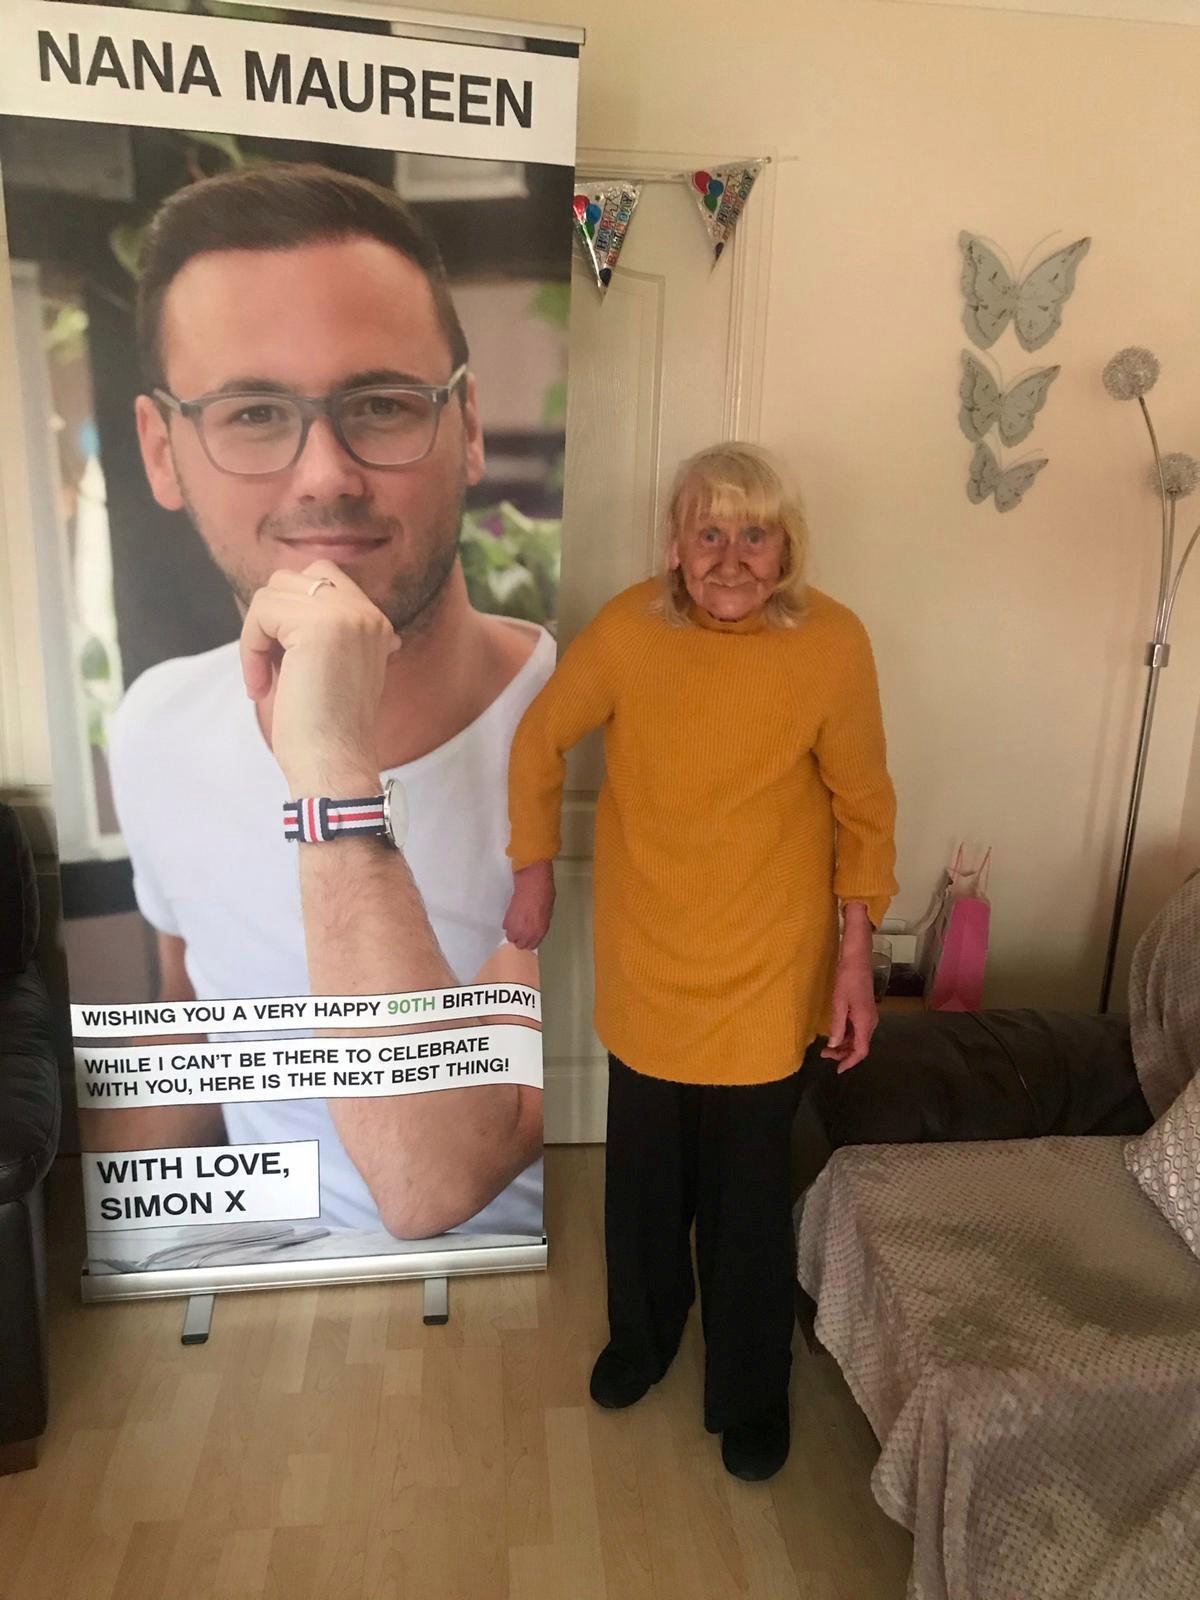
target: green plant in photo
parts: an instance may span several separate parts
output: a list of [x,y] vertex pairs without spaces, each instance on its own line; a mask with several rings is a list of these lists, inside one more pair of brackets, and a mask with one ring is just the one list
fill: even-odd
[[[529,308],[534,317],[549,324],[565,337],[569,327],[570,282],[549,281],[541,284]],[[566,426],[568,390],[567,378],[563,377],[549,384],[543,396],[542,409],[542,425],[548,429],[562,429]],[[547,480],[549,485],[561,491],[565,476],[565,454],[560,452],[550,468]]]
[[[240,148],[235,137],[227,134],[190,130],[183,132],[160,130],[157,136],[180,144],[193,182],[208,175],[202,163],[203,151],[216,151],[225,164],[225,170],[237,170],[252,164]],[[109,234],[110,247],[119,262],[132,278],[137,278],[141,250],[150,219],[139,222],[124,222],[114,225]]]
[[480,611],[519,618],[552,628],[556,613],[560,573],[561,519],[531,519],[506,500],[465,514],[460,535],[460,554],[471,603]]
[[80,683],[84,698],[89,744],[104,750],[107,745],[107,721],[115,709],[112,665],[104,643],[92,634],[84,642],[79,653],[78,664]]

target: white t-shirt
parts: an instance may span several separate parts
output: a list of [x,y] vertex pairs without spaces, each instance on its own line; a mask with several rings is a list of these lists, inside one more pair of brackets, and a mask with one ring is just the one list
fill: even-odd
[[[168,661],[144,672],[125,697],[112,726],[110,753],[115,802],[133,865],[136,902],[154,928],[184,940],[189,978],[199,999],[300,995],[309,993],[296,845],[285,840],[281,820],[288,787],[262,735],[243,685],[236,642],[204,654]],[[383,775],[401,781],[408,800],[409,826],[404,851],[442,950],[460,983],[469,983],[503,940],[501,923],[512,889],[507,847],[507,768],[511,740],[523,712],[554,669],[555,643],[543,629],[531,655],[514,679],[476,720],[444,745]],[[320,1139],[322,1223],[332,1228],[379,1229],[378,1208],[338,1136],[324,1099],[227,1104],[223,1109],[229,1143]],[[542,1175],[540,1159],[462,1228],[474,1233],[542,1236]]]

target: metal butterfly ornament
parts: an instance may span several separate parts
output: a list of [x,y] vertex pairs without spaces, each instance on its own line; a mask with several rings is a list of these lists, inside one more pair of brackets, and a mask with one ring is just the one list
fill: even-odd
[[962,257],[963,324],[974,345],[984,349],[991,347],[1011,321],[1021,346],[1029,353],[1043,347],[1061,326],[1064,304],[1074,290],[1077,267],[1090,248],[1090,237],[1081,238],[1046,257],[1023,278],[1017,280],[993,249],[979,237],[964,231],[958,236]]
[[1032,431],[1036,417],[1045,404],[1049,388],[1061,370],[1059,365],[1037,369],[1028,373],[1006,390],[970,352],[962,351],[963,373],[959,390],[960,401],[959,424],[968,440],[978,443],[996,425],[1003,444],[1010,447],[1021,443]]
[[972,457],[966,489],[968,499],[974,504],[983,504],[990,496],[994,496],[996,510],[1006,512],[1017,506],[1040,472],[1048,463],[1048,458],[1044,456],[1024,460],[1002,469],[989,446],[984,442],[979,442]]

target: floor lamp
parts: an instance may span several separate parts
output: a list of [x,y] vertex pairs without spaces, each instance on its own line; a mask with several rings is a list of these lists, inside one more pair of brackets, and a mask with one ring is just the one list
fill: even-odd
[[1200,525],[1193,533],[1173,570],[1177,504],[1200,484],[1200,461],[1180,451],[1162,455],[1144,396],[1158,379],[1160,368],[1157,358],[1147,348],[1129,347],[1118,352],[1105,367],[1102,382],[1115,400],[1138,400],[1154,454],[1152,484],[1159,494],[1161,509],[1161,552],[1159,588],[1153,635],[1146,648],[1147,681],[1120,865],[1100,995],[1099,1011],[1107,1013],[1140,808],[1160,675],[1170,661],[1169,629],[1183,571],[1200,535]]

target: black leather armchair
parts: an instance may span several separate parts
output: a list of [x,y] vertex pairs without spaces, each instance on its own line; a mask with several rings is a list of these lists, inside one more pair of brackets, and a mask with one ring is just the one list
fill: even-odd
[[46,1263],[42,1184],[56,1150],[60,1119],[60,1091],[49,998],[33,957],[39,926],[39,906],[32,854],[15,810],[0,803],[0,1473],[32,1467],[47,1417]]

